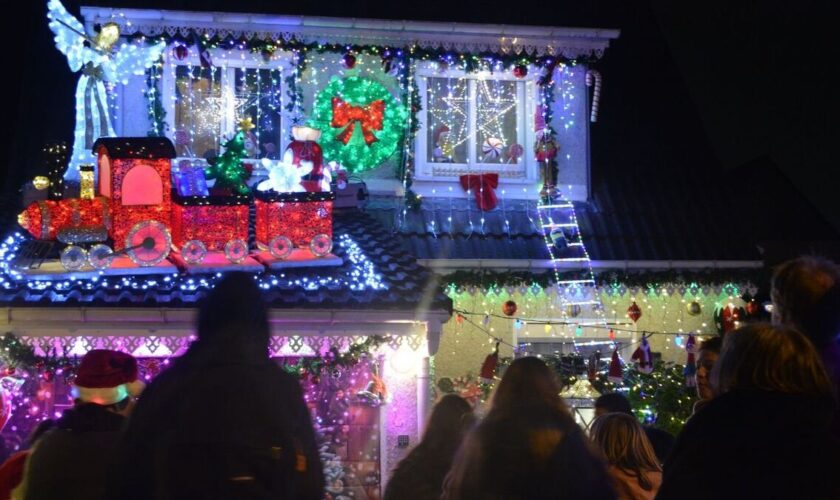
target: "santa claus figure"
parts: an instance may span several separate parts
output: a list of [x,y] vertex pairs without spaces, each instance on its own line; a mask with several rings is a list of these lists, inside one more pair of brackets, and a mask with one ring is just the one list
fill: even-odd
[[435,162],[451,162],[453,157],[453,148],[449,139],[450,129],[447,125],[441,125],[435,129],[433,136],[435,147],[433,151],[433,158]]
[[283,163],[290,163],[302,167],[311,167],[310,172],[302,177],[301,184],[308,192],[329,191],[330,173],[324,166],[322,149],[317,142],[321,135],[320,130],[308,127],[296,126],[292,128],[293,140],[286,149],[283,158]]

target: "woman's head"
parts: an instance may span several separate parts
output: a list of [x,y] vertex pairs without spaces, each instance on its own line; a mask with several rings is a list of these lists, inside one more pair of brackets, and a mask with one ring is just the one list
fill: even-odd
[[645,472],[661,470],[653,448],[642,427],[633,416],[622,413],[608,413],[600,416],[594,420],[590,429],[590,438],[603,453],[610,464],[617,467],[638,477],[640,486],[647,490],[651,489],[652,485],[645,476]]
[[703,341],[700,345],[696,363],[696,375],[695,373],[697,393],[701,400],[711,400],[714,396],[714,392],[710,380],[711,372],[720,354],[723,339],[719,336],[715,336]]
[[473,413],[472,408],[462,397],[452,394],[447,394],[435,406],[429,419],[423,438],[423,445],[438,448],[456,448],[473,422]]
[[784,263],[776,269],[772,279],[771,296],[773,303],[773,318],[775,323],[784,323],[792,325],[807,336],[819,347],[836,339],[840,333],[840,266],[825,258],[810,256],[804,256]]
[[493,396],[492,403],[492,410],[499,410],[514,409],[528,405],[543,405],[557,409],[564,409],[565,406],[559,396],[560,388],[556,374],[541,360],[535,357],[525,357],[514,360],[506,370]]
[[789,327],[764,323],[754,323],[741,328],[726,335],[720,356],[712,370],[711,383],[718,395],[737,389],[749,389],[818,397],[828,396],[832,392],[830,380],[814,347],[804,335]]

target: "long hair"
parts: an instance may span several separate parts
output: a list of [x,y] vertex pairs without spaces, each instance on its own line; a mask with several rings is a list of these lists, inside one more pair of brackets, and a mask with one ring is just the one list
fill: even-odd
[[750,389],[816,397],[826,397],[832,394],[831,382],[813,345],[803,334],[789,327],[762,323],[753,323],[728,334],[724,340],[721,354],[712,371],[711,382],[718,395],[737,389]]
[[603,452],[609,463],[636,478],[640,486],[647,491],[652,491],[653,485],[646,474],[650,472],[662,472],[652,446],[643,429],[635,417],[622,413],[608,413],[598,417],[594,420],[590,429],[590,437],[599,449]]
[[426,430],[421,441],[397,466],[385,492],[384,499],[401,499],[406,495],[412,495],[416,498],[439,498],[445,477],[451,466],[457,450],[474,421],[472,407],[462,398],[452,393],[443,397],[435,406],[429,419]]
[[552,372],[543,361],[535,357],[525,357],[514,360],[505,372],[492,398],[491,409],[497,411],[514,410],[523,406],[542,405],[564,413],[568,413],[565,405],[559,396],[560,386],[556,374]]
[[417,447],[429,452],[435,452],[445,454],[451,460],[460,443],[474,421],[472,408],[462,397],[452,394],[447,394],[435,406],[429,418],[428,424],[421,441]]

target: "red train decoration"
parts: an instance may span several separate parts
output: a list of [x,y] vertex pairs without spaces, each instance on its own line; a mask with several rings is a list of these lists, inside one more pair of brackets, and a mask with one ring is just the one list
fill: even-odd
[[[167,138],[137,138],[99,138],[92,147],[98,158],[98,196],[91,199],[79,198],[34,202],[18,216],[19,224],[37,239],[60,241],[69,245],[61,251],[61,262],[69,271],[77,270],[88,264],[97,269],[107,268],[116,255],[127,254],[139,266],[152,266],[160,263],[174,249],[187,264],[199,264],[209,251],[222,251],[232,264],[242,263],[253,251],[267,251],[276,259],[286,259],[296,247],[308,247],[316,258],[327,255],[332,247],[332,207],[335,193],[259,193],[255,201],[257,249],[248,246],[250,197],[238,196],[181,197],[172,191],[171,162],[176,150]],[[113,241],[113,250],[103,243],[108,237]]]

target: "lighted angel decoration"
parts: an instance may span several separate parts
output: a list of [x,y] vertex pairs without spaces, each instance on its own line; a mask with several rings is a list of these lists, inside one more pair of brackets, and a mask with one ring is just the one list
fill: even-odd
[[148,47],[125,42],[118,44],[121,29],[117,23],[111,22],[104,24],[96,35],[92,37],[87,34],[82,23],[70,14],[59,0],[48,0],[49,26],[55,36],[56,47],[67,57],[71,71],[82,71],[76,89],[76,122],[73,149],[69,165],[64,175],[66,181],[79,182],[79,164],[97,164],[90,149],[97,138],[115,135],[112,125],[108,106],[106,84],[127,83],[130,75],[142,75],[160,58],[165,46],[165,41]]

